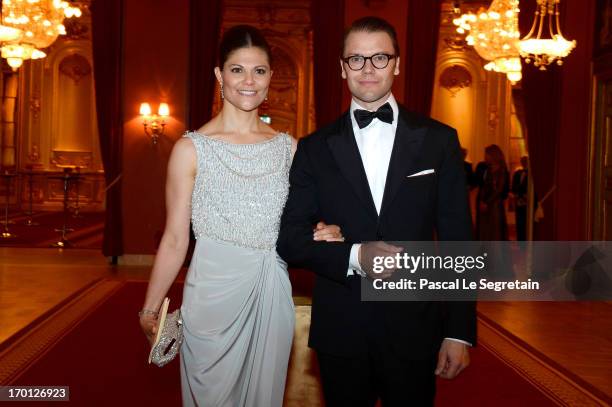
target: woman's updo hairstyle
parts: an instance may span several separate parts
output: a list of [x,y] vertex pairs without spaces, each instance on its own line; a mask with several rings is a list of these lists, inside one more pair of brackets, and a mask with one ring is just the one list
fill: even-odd
[[230,28],[223,35],[219,49],[219,68],[223,70],[224,65],[232,52],[242,48],[255,47],[259,48],[265,52],[267,56],[269,65],[271,62],[271,50],[269,44],[258,29],[252,26],[246,25],[238,25]]

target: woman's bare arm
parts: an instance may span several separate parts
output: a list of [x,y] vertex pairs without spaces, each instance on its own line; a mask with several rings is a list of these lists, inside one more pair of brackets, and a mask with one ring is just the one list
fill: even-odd
[[195,147],[190,139],[184,138],[178,140],[174,146],[169,160],[166,185],[166,223],[164,232],[155,259],[148,287],[143,309],[154,311],[158,310],[169,288],[175,279],[184,261],[189,243],[189,233],[191,213],[191,200],[197,166],[197,157]]

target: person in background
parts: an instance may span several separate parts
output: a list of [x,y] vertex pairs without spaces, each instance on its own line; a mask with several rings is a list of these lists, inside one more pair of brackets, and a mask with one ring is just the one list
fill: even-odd
[[529,161],[527,156],[524,156],[520,159],[522,167],[515,171],[512,178],[512,185],[511,190],[514,198],[515,206],[515,212],[517,236],[517,241],[525,241],[527,238],[527,221],[528,199],[528,163]]
[[482,184],[479,188],[476,202],[477,216],[476,228],[477,232],[477,239],[484,241],[501,241],[508,240],[507,222],[505,212],[505,201],[509,192],[509,175],[504,155],[501,149],[498,145],[493,144],[485,148],[485,157],[486,167],[484,170],[482,178]]
[[467,162],[467,158],[468,150],[464,148],[461,148],[466,179],[466,183],[468,187],[468,191],[469,190],[473,189],[476,185],[475,184],[475,176],[473,170],[472,163],[468,161]]
[[478,162],[474,170],[472,180],[472,186],[475,187],[481,187],[484,183],[484,176],[487,169],[487,165],[486,161],[482,161]]

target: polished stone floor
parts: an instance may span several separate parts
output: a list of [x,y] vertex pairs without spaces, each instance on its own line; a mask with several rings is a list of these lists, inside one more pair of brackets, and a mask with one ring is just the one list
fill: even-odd
[[109,266],[105,258],[99,254],[99,250],[74,250],[15,248],[0,247],[0,343],[26,326],[54,306],[81,288],[101,277],[114,275],[113,268]]
[[[612,398],[612,314],[612,304],[603,302],[567,303],[519,303],[498,302],[479,304],[479,311],[484,317],[507,330],[508,334],[517,338],[534,351],[554,361],[558,366]],[[139,266],[111,266],[98,250],[77,250],[0,248],[0,344],[75,293],[101,278],[120,279],[147,279],[150,268]],[[310,380],[293,381],[289,378],[288,387],[297,399],[319,397],[316,379],[311,372],[309,363],[302,363],[289,374],[299,375]],[[302,352],[310,352],[306,346],[307,326],[298,322],[294,347]],[[300,287],[293,288],[300,293],[296,300],[297,305],[308,303],[308,298]],[[309,307],[297,307],[298,321],[309,319],[299,313],[309,313]],[[310,360],[310,355],[298,355],[300,360]]]

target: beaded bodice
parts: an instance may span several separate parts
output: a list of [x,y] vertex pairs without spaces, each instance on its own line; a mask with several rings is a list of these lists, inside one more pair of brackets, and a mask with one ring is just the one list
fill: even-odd
[[270,249],[275,246],[280,224],[280,218],[287,198],[289,186],[288,177],[291,161],[291,136],[281,132],[271,139],[263,142],[251,144],[235,144],[215,139],[196,132],[186,132],[184,136],[190,138],[194,144],[197,152],[197,172],[192,197],[192,225],[196,238],[204,236],[217,240],[225,241],[246,247]]

